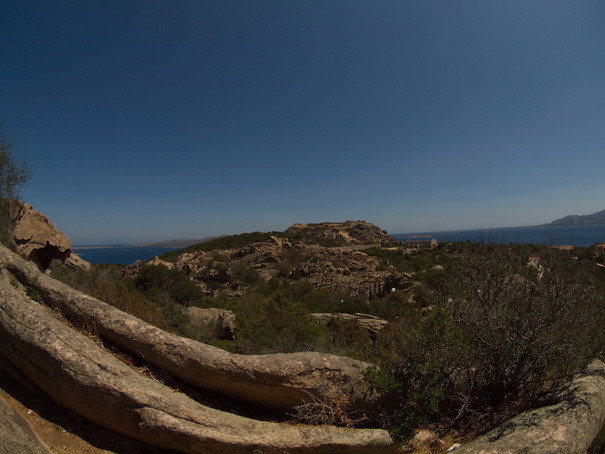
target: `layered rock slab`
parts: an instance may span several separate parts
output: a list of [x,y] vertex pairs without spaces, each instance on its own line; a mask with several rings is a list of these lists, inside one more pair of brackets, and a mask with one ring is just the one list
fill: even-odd
[[351,452],[390,452],[393,443],[387,433],[381,430],[359,430],[330,427],[305,427],[258,421],[234,415],[206,407],[152,379],[142,376],[87,338],[53,317],[47,308],[29,299],[12,286],[7,271],[3,270],[0,277],[0,337],[3,347],[3,355],[17,368],[56,401],[94,422],[115,431],[154,445],[183,452],[200,453],[249,453],[256,449],[267,453],[290,452],[338,453]]
[[14,274],[25,285],[36,289],[46,303],[56,308],[69,319],[121,347],[142,357],[152,364],[168,371],[185,382],[209,391],[218,392],[256,407],[287,411],[306,402],[312,396],[323,401],[335,401],[360,410],[371,402],[370,388],[363,379],[363,374],[370,364],[334,355],[311,352],[263,355],[239,355],[230,353],[190,339],[180,337],[161,330],[94,298],[77,291],[40,272],[33,266],[4,248],[0,247],[0,265]]

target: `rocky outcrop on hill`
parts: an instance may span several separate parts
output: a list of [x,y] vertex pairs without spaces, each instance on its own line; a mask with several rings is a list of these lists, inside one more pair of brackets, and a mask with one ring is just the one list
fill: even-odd
[[365,221],[347,221],[343,222],[329,222],[314,224],[295,224],[289,227],[285,232],[288,237],[313,242],[330,243],[331,246],[344,246],[358,244],[378,244],[382,246],[388,246],[397,243],[388,234],[387,232],[372,224]]
[[[358,222],[349,224],[318,224],[317,230],[301,226],[292,226],[287,230],[296,238],[305,237],[310,239],[311,232],[316,235],[337,234],[347,241],[347,246],[328,247],[284,238],[271,237],[269,241],[254,243],[242,248],[216,251],[200,251],[183,253],[173,262],[165,262],[157,258],[147,263],[161,265],[181,270],[197,283],[204,293],[211,296],[219,292],[232,296],[240,296],[245,290],[250,279],[268,280],[275,277],[292,280],[304,279],[317,286],[368,299],[375,296],[382,296],[393,291],[408,288],[410,280],[410,276],[380,262],[377,258],[363,252],[363,248],[378,247],[388,241],[386,233],[371,224]],[[142,265],[138,263],[128,268],[125,273],[132,276],[136,274]],[[372,244],[362,244],[362,238],[368,241],[377,241]]]
[[21,256],[35,263],[41,271],[46,271],[50,266],[52,260],[56,259],[69,266],[83,268],[89,268],[89,264],[72,252],[70,241],[61,231],[54,226],[46,216],[34,209],[31,205],[12,199],[9,204],[10,216],[12,223],[12,230],[13,250]]

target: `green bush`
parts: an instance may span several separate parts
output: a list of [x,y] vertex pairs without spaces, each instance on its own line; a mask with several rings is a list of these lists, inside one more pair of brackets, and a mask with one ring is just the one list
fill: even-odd
[[365,361],[371,361],[375,360],[379,349],[368,331],[360,327],[359,323],[354,320],[341,320],[337,318],[332,318],[327,324],[327,328],[325,345],[320,345],[321,351],[342,356],[346,356]]
[[90,289],[90,295],[136,317],[162,329],[170,329],[170,324],[167,320],[162,310],[138,292],[130,290],[124,282],[107,280],[100,280]]
[[377,367],[370,368],[366,376],[367,380],[384,394],[383,407],[390,416],[391,432],[395,438],[406,441],[413,437],[415,428],[440,416],[446,394],[452,389],[455,374],[467,355],[466,341],[462,331],[452,323],[450,313],[446,310],[438,308],[428,312],[417,322],[413,322],[409,319],[401,319],[391,336],[390,354],[383,357]]
[[281,295],[275,295],[255,301],[257,308],[251,315],[250,306],[245,307],[249,314],[247,318],[240,310],[236,315],[238,322],[237,343],[239,352],[252,354],[283,353],[318,350],[325,340],[325,328],[311,318],[307,310],[300,305],[292,302]]
[[[436,306],[433,310],[424,312],[420,318],[402,318],[391,336],[389,347],[390,355],[381,361],[381,368],[372,371],[368,379],[388,395],[386,411],[391,415],[395,434],[407,438],[415,426],[434,419],[448,420],[459,428],[488,423],[488,419],[479,417],[490,412],[492,422],[497,421],[504,410],[521,409],[541,393],[566,382],[575,374],[579,373],[604,350],[605,338],[602,328],[605,322],[604,295],[582,263],[564,252],[546,248],[531,249],[524,247],[493,245],[463,245],[450,271],[446,275],[427,274],[426,291]],[[529,253],[540,255],[537,266],[528,264]]]
[[182,305],[188,304],[192,304],[203,299],[203,295],[200,289],[182,271],[174,269],[170,269],[162,265],[145,265],[141,269],[134,281],[136,289],[142,292],[152,295],[160,295],[162,290],[175,302]]
[[121,310],[139,318],[162,329],[170,329],[170,324],[159,306],[135,289],[131,280],[122,278],[123,267],[118,265],[92,265],[91,270],[73,269],[56,262],[51,269],[53,277],[82,292],[90,295]]

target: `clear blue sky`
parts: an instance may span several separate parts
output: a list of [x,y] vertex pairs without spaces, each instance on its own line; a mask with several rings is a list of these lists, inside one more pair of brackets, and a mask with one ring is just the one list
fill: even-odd
[[23,198],[49,217],[76,244],[135,242],[284,229],[295,223],[367,219],[392,233],[541,224],[569,214],[589,214],[605,208],[605,4],[602,0],[412,1],[352,0],[166,1],[162,0],[52,1],[18,0],[2,2],[0,18],[0,118],[10,124],[14,156],[29,163],[34,177],[22,193]]

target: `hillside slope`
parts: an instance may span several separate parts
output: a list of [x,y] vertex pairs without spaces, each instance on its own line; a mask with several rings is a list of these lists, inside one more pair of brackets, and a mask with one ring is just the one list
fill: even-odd
[[589,215],[569,215],[554,221],[549,225],[553,226],[576,226],[599,225],[605,225],[605,209],[600,211]]

